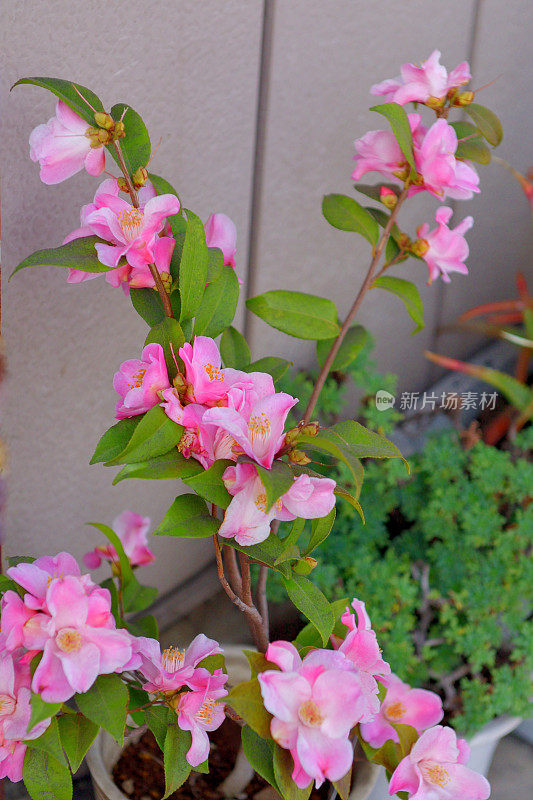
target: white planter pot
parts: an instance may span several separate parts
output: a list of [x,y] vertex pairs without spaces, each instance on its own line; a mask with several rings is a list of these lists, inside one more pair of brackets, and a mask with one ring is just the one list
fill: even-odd
[[[502,738],[517,728],[521,721],[520,717],[502,716],[490,722],[468,741],[472,752],[467,766],[486,777],[496,748]],[[388,789],[388,782],[386,778],[385,771],[382,767],[378,767],[373,784],[366,795],[359,794],[356,785],[350,796],[350,800],[390,800]]]

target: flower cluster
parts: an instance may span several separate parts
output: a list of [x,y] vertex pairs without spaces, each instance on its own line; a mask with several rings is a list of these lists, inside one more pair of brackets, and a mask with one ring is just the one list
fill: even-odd
[[227,469],[222,478],[233,498],[225,514],[219,533],[223,538],[235,538],[239,544],[248,545],[260,542],[268,537],[272,520],[292,520],[297,517],[314,518],[326,516],[335,504],[335,482],[331,479],[312,477],[304,474],[294,478],[293,486],[271,507],[267,507],[265,490],[255,464],[270,470],[276,457],[285,445],[284,425],[289,411],[299,401],[284,392],[276,393],[271,375],[264,373],[222,368],[220,353],[214,339],[197,335],[192,345],[187,342],[178,352],[185,366],[185,375],[179,374],[171,387],[162,347],[156,343],[144,347],[141,359],[124,361],[114,379],[114,387],[120,396],[116,409],[116,417],[121,419],[143,413],[163,401],[162,406],[168,417],[185,428],[178,447],[185,457],[196,459],[207,469],[218,459],[236,460],[245,455],[251,460]]

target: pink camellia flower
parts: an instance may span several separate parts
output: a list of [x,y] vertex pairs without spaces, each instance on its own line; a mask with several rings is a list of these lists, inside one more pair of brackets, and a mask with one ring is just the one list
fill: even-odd
[[375,677],[383,678],[391,673],[390,665],[383,660],[376,636],[365,608],[365,604],[361,601],[354,599],[351,604],[357,615],[352,614],[348,607],[341,617],[341,622],[348,627],[348,632],[343,642],[339,644],[338,639],[332,638],[333,645],[351,661],[359,679],[366,706],[365,712],[361,718],[361,722],[369,722],[379,711],[380,705],[378,695],[379,688]]
[[[35,634],[40,630],[39,621],[34,619],[37,615],[34,610],[29,608],[15,591],[9,590],[2,595],[1,607],[2,647],[9,651],[13,651],[21,647],[31,647],[34,643]],[[43,634],[43,647],[47,635]]]
[[173,647],[168,648],[161,653],[160,644],[156,640],[143,637],[138,637],[138,651],[141,657],[141,662],[138,668],[147,681],[143,688],[150,693],[169,692],[174,692],[186,686],[192,689],[204,688],[206,681],[210,675],[207,669],[197,666],[208,656],[219,654],[223,652],[218,643],[202,634],[198,634],[186,650]]
[[122,363],[119,371],[114,375],[113,387],[121,397],[116,406],[116,419],[122,419],[142,414],[159,404],[160,400],[158,393],[170,387],[163,349],[159,343],[151,343],[143,349],[141,359],[131,359]]
[[448,92],[471,81],[470,67],[466,61],[461,63],[448,75],[446,68],[440,64],[441,53],[435,49],[426,61],[419,65],[408,63],[402,65],[399,77],[392,79],[388,79],[371,87],[370,93],[374,95],[383,95],[388,102],[393,102],[403,105],[409,102],[418,102],[425,103],[431,98],[443,100]]
[[271,722],[271,736],[282,748],[290,750],[294,762],[293,779],[299,788],[304,788],[314,779],[318,789],[326,779],[333,781],[341,779],[350,769],[353,759],[353,749],[349,739],[350,730],[361,718],[361,690],[359,681],[349,661],[342,653],[329,650],[313,650],[302,660],[294,646],[288,642],[273,642],[267,649],[266,658],[278,666],[281,671],[267,670],[258,676],[265,708],[274,716]]
[[224,704],[218,701],[229,693],[223,686],[229,677],[220,670],[216,670],[206,681],[205,687],[194,691],[182,693],[174,707],[178,717],[178,725],[181,729],[190,731],[192,736],[192,744],[186,755],[186,760],[192,767],[196,767],[208,758],[210,746],[207,731],[214,731],[225,721]]
[[[389,179],[406,179],[408,172],[408,165],[404,155],[395,137],[391,131],[383,130],[374,130],[368,132],[362,137],[354,142],[356,154],[353,158],[356,165],[351,177],[358,181],[365,173],[376,171]],[[421,118],[420,114],[410,113],[408,117],[414,143],[421,142],[426,132],[426,128],[421,124]]]
[[242,546],[260,543],[267,538],[270,532],[270,525],[273,519],[292,520],[298,517],[311,519],[326,516],[335,505],[334,489],[336,485],[334,481],[326,478],[310,478],[306,474],[296,478],[291,488],[277,500],[271,508],[267,508],[267,503],[265,489],[254,465],[246,462],[226,469],[223,475],[223,480],[233,499],[226,510],[218,535],[224,538],[234,538]]
[[99,176],[105,167],[105,151],[102,145],[93,149],[88,133],[90,126],[64,102],[59,100],[56,105],[56,116],[51,118],[48,123],[37,126],[30,135],[30,158],[35,162],[40,161],[40,178],[46,184],[57,184],[77,173],[84,168],[92,176]]
[[471,199],[474,193],[479,193],[479,176],[471,165],[455,158],[458,142],[455,130],[445,119],[441,118],[436,121],[425,134],[421,142],[414,141],[414,157],[417,170],[424,183],[410,187],[410,195],[425,190],[436,197],[442,198],[447,196],[454,199]]
[[377,714],[372,721],[361,723],[360,727],[361,735],[373,748],[380,748],[388,739],[399,743],[399,736],[393,725],[398,724],[404,724],[414,727],[418,733],[440,722],[443,716],[442,700],[436,693],[422,689],[413,688],[402,682],[396,675],[392,674],[387,676],[383,676],[380,681],[387,689],[386,695]]
[[211,214],[205,225],[206,242],[208,247],[217,247],[222,251],[225,264],[235,268],[236,239],[236,227],[232,220],[226,215],[222,213]]
[[285,393],[275,393],[260,399],[250,408],[241,413],[233,408],[225,407],[214,407],[205,412],[203,418],[204,424],[211,424],[221,428],[229,433],[242,448],[245,453],[267,469],[271,468],[274,458],[284,443],[284,427],[287,416],[291,408],[297,404],[298,400]]
[[[124,551],[132,566],[138,566],[152,563],[156,558],[148,546],[147,535],[150,525],[150,518],[144,517],[126,509],[114,520],[112,527],[123,545]],[[97,547],[92,551],[83,555],[83,561],[89,569],[95,569],[99,567],[104,559],[118,564],[118,555],[114,547],[110,545]]]
[[[28,609],[38,610],[47,609],[45,604],[47,590],[53,580],[69,575],[80,578],[80,568],[74,557],[67,552],[61,552],[54,556],[43,556],[30,563],[21,563],[7,570],[7,575],[28,592],[24,599],[24,603]],[[95,586],[88,575],[81,579],[87,587]]]
[[[132,656],[131,636],[126,632],[114,629],[114,620],[111,614],[111,599],[108,591],[87,596],[85,587],[80,580],[71,575],[52,582],[47,591],[46,603],[50,614],[47,629],[48,639],[44,647],[43,656],[33,676],[32,690],[40,695],[45,702],[64,702],[76,693],[86,692],[100,674],[106,674],[122,669]],[[105,596],[106,608],[101,607]]]
[[449,272],[457,272],[463,274],[469,274],[465,262],[469,254],[469,248],[464,235],[473,225],[473,218],[469,216],[465,218],[453,229],[448,228],[448,223],[453,213],[451,208],[443,206],[437,210],[435,217],[438,227],[429,232],[429,224],[425,223],[418,228],[417,233],[424,246],[420,251],[429,268],[429,284],[440,275],[445,283],[450,281]]
[[484,777],[465,766],[469,756],[470,750],[466,742],[457,738],[455,733],[451,728],[438,725],[425,731],[412,748],[410,753],[401,761],[392,776],[389,787],[389,795],[402,791],[407,791],[411,800],[488,800],[490,793],[490,785]]

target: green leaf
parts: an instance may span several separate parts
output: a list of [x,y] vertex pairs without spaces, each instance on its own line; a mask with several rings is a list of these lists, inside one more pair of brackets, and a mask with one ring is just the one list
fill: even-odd
[[271,738],[270,729],[270,724],[272,717],[266,709],[263,702],[259,683],[257,679],[253,679],[249,681],[241,683],[231,689],[229,693],[225,699],[225,703],[235,710],[258,735],[266,739]]
[[407,466],[407,464],[400,451],[394,444],[385,437],[373,431],[354,421],[349,420],[334,424],[330,430],[339,437],[344,444],[349,446],[350,451],[358,458],[368,457],[377,458],[401,458]]
[[275,744],[271,738],[266,740],[255,733],[247,724],[241,731],[241,740],[244,753],[249,763],[256,772],[273,787],[276,788],[276,782],[273,763]]
[[134,686],[130,685],[128,687],[129,698],[128,707],[128,716],[132,718],[136,725],[140,726],[145,724],[145,709],[139,710],[135,710],[149,703],[150,699],[148,693]]
[[282,290],[274,290],[247,300],[246,304],[249,309],[271,326],[287,334],[297,338],[314,340],[331,338],[339,334],[340,329],[337,323],[337,311],[334,303],[330,300],[305,293]]
[[32,563],[36,560],[34,557],[24,556],[11,556],[7,559],[9,567],[13,567],[23,563]]
[[216,669],[221,669],[226,673],[225,659],[224,655],[222,653],[209,656],[203,659],[197,666],[202,668],[207,669],[212,675]]
[[478,129],[473,125],[466,121],[459,121],[450,123],[456,132],[458,140],[458,146],[455,154],[455,158],[472,160],[479,163],[486,164],[490,163],[491,159],[491,151],[479,133]]
[[366,196],[376,201],[381,202],[381,188],[383,187],[388,189],[393,192],[398,197],[400,193],[400,189],[397,184],[387,183],[381,183],[374,185],[356,183],[354,186],[355,189]]
[[110,461],[121,453],[125,449],[143,416],[139,415],[130,418],[126,418],[121,420],[110,428],[103,434],[98,443],[94,453],[90,461],[91,465],[97,463]]
[[154,587],[142,585],[136,579],[124,586],[123,597],[124,609],[126,613],[137,613],[145,609],[154,603],[158,595],[158,590]]
[[178,789],[184,782],[190,774],[191,768],[186,759],[186,755],[191,746],[192,739],[189,731],[181,730],[176,722],[169,725],[165,737],[163,750],[165,777],[165,794],[163,800]]
[[220,350],[223,362],[226,367],[237,369],[242,369],[250,364],[251,356],[250,349],[243,335],[236,329],[232,325],[223,332],[220,342]]
[[103,240],[95,236],[88,236],[79,238],[56,248],[44,249],[35,252],[23,260],[13,271],[10,277],[11,279],[17,272],[30,267],[36,267],[47,266],[67,268],[93,273],[104,273],[113,269],[102,264],[98,259],[95,244]]
[[58,719],[58,723],[61,741],[62,746],[67,756],[72,772],[76,772],[98,732],[100,728],[95,723],[87,719],[83,715],[73,714],[65,714]]
[[180,320],[193,318],[200,309],[207,279],[208,255],[204,228],[201,219],[191,211],[186,210],[188,222],[180,265],[179,276],[179,286],[181,301],[181,307]]
[[417,325],[412,333],[415,334],[424,328],[423,307],[418,289],[414,283],[400,278],[389,276],[383,276],[373,281],[372,288],[381,288],[396,295],[403,301],[410,316]]
[[338,194],[324,195],[322,206],[323,215],[330,225],[341,230],[359,233],[369,241],[371,245],[376,245],[379,237],[379,228],[376,222],[368,212],[359,203],[349,196]]
[[289,750],[282,748],[276,744],[274,750],[274,773],[277,787],[282,796],[287,800],[307,800],[313,787],[313,780],[305,789],[299,789],[296,785],[292,778],[292,773],[294,769],[294,762]]
[[146,723],[152,732],[161,750],[163,750],[167,731],[169,727],[169,715],[172,713],[169,707],[165,705],[153,705],[145,710],[145,719]]
[[337,781],[332,782],[341,800],[349,800],[352,784],[352,776],[353,764],[352,764],[349,771],[344,777]]
[[364,513],[362,507],[357,499],[353,495],[337,486],[334,491],[335,495],[348,502],[359,514],[361,518],[363,524],[365,524],[365,518]]
[[102,103],[96,94],[89,89],[79,84],[64,79],[45,77],[27,77],[19,80],[14,84],[12,88],[18,85],[27,84],[39,86],[50,91],[57,97],[64,102],[93,127],[95,124],[94,113],[93,109],[99,112],[105,111]]
[[39,695],[32,692],[30,701],[31,709],[31,716],[28,725],[28,730],[31,731],[35,725],[49,718],[53,718],[58,713],[62,706],[62,703],[46,703]]
[[5,575],[0,575],[0,593],[4,593],[4,592],[9,590],[17,592],[22,588],[11,579]]
[[72,800],[73,794],[72,777],[67,766],[45,752],[28,747],[23,761],[23,780],[28,793],[33,800]]
[[223,509],[227,508],[232,498],[225,486],[222,479],[222,475],[228,467],[233,465],[232,460],[221,459],[214,462],[214,464],[206,470],[203,470],[192,476],[187,478],[183,478],[183,482],[192,488],[196,493],[209,502],[213,503]]
[[108,731],[119,744],[123,744],[129,695],[127,688],[118,674],[113,673],[99,676],[91,688],[85,693],[75,695],[75,699],[80,710],[85,716],[97,725]]
[[271,470],[269,470],[254,462],[259,476],[265,489],[266,499],[266,506],[269,510],[278,499],[282,495],[291,487],[294,481],[294,476],[289,466],[283,462],[278,460],[273,462]]
[[57,718],[52,718],[51,723],[41,735],[37,738],[26,742],[27,746],[45,753],[56,759],[63,764],[67,764],[63,751],[60,739]]
[[[366,345],[368,341],[368,332],[360,325],[355,325],[350,328],[341,344],[331,367],[331,371],[342,371],[355,359]],[[317,342],[317,359],[320,366],[324,366],[323,365],[336,339],[322,340]]]
[[170,536],[186,538],[203,538],[214,535],[219,527],[219,522],[209,514],[205,501],[193,494],[184,494],[178,496],[167,512],[162,521],[152,534],[156,536]]
[[[178,194],[174,187],[164,178],[153,173],[149,173],[149,179],[154,186],[158,195],[167,194],[172,194],[179,198]],[[172,216],[178,216],[177,214]]]
[[308,545],[305,551],[304,555],[308,555],[322,543],[329,536],[337,513],[334,507],[327,516],[312,521],[311,530],[311,534]]
[[257,545],[245,546],[240,545],[233,539],[224,540],[225,545],[230,546],[237,550],[246,554],[252,560],[268,566],[284,575],[290,575],[290,567],[285,563],[278,562],[278,558],[281,556],[285,549],[284,542],[275,534],[271,532],[267,539]]
[[201,304],[196,316],[194,329],[195,335],[208,336],[214,338],[230,325],[235,315],[239,294],[239,285],[237,276],[232,267],[224,265],[219,278],[210,283],[205,290]]
[[[390,222],[390,214],[381,208],[367,207],[364,209],[374,218],[378,225],[384,228]],[[393,223],[391,230],[391,236],[397,243],[400,238],[401,232],[396,223]]]
[[118,558],[123,581],[126,583],[136,581],[129,559],[126,555],[121,541],[116,532],[110,527],[104,524],[89,522],[88,524],[103,533],[110,543],[116,550]]
[[[151,144],[147,129],[140,115],[125,103],[118,103],[111,108],[110,114],[115,121],[122,119],[125,127],[125,137],[118,141],[130,177],[141,167],[146,167],[150,159],[151,153]],[[108,149],[118,163],[114,147],[110,145]]]
[[329,603],[322,593],[310,580],[303,576],[294,574],[291,578],[281,577],[288,595],[293,604],[313,623],[321,635],[323,646],[326,646],[334,625],[335,620]]
[[113,466],[117,464],[144,462],[166,453],[176,446],[180,440],[184,429],[168,417],[160,406],[155,406],[144,414],[135,429],[126,447],[116,456],[106,462],[106,466]]
[[221,250],[217,247],[208,247],[208,263],[207,282],[210,283],[217,280],[221,275],[224,265],[224,258]]
[[358,487],[360,484],[361,472],[359,460],[359,456],[354,453],[339,436],[330,430],[321,427],[320,433],[316,436],[301,434],[298,439],[298,446],[305,448],[315,449],[328,454],[345,464],[351,472],[354,482]]
[[419,735],[415,728],[409,725],[396,723],[397,724],[391,724],[398,734],[399,739],[402,752],[402,758],[408,755],[416,741],[419,739]]
[[159,635],[157,620],[153,615],[147,614],[149,615],[144,615],[140,618],[127,622],[126,626],[127,630],[135,636],[142,636],[150,638],[158,639]]
[[133,307],[151,328],[161,322],[164,318],[165,314],[161,300],[157,291],[152,288],[132,288],[130,291],[130,297]]
[[187,459],[175,448],[167,453],[150,460],[133,464],[128,464],[123,467],[113,480],[113,486],[126,479],[149,479],[153,480],[168,479],[181,479],[195,475],[203,469],[199,463],[193,458]]
[[407,161],[414,171],[416,170],[413,152],[413,144],[411,131],[407,115],[403,107],[396,103],[386,103],[369,109],[383,115],[387,118],[391,126],[394,135]]
[[[321,636],[317,629],[313,623],[308,623],[298,634],[294,643],[301,652],[303,648],[313,647],[321,647]],[[339,620],[346,609],[348,602],[348,598],[342,598],[332,602],[330,605],[335,621]],[[344,634],[346,630],[343,625]]]
[[178,358],[178,351],[185,342],[185,337],[182,328],[176,319],[165,316],[159,323],[152,327],[147,336],[144,344],[145,346],[151,343],[157,343],[161,345],[164,351],[165,361],[170,382],[176,376],[177,372],[175,357]]
[[477,103],[472,103],[464,108],[465,110],[487,141],[494,146],[498,146],[501,142],[503,137],[503,131],[501,123],[497,115],[489,109]]
[[247,373],[256,371],[261,372],[266,372],[272,376],[274,383],[278,382],[287,371],[293,362],[289,362],[281,357],[265,357],[240,368]]
[[268,661],[263,653],[260,653],[254,650],[243,650],[243,652],[249,662],[251,671],[251,679],[256,678],[258,674],[265,671],[279,669],[273,662]]

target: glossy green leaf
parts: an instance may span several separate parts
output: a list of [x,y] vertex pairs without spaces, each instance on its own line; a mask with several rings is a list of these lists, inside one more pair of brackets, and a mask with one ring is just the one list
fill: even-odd
[[30,746],[26,751],[23,764],[23,781],[28,793],[33,800],[72,800],[73,794],[72,778],[69,769],[64,763],[45,752],[35,749]]
[[262,672],[269,670],[273,670],[280,669],[272,662],[268,661],[263,653],[260,653],[254,650],[243,650],[243,653],[246,657],[249,663],[251,671],[251,677],[252,679]]
[[[390,222],[390,213],[381,208],[365,207],[369,214],[373,217],[380,227],[384,228]],[[391,236],[397,243],[400,238],[401,232],[397,224],[393,223],[391,230]]]
[[151,343],[157,343],[161,345],[163,349],[169,378],[171,382],[176,375],[177,371],[175,358],[178,359],[178,352],[185,342],[185,337],[182,328],[176,319],[165,316],[162,320],[151,328],[145,340],[145,346]]
[[5,575],[0,575],[0,593],[3,593],[9,590],[17,592],[22,589],[24,593],[26,592],[22,588],[11,579]]
[[[334,491],[335,495],[343,499],[351,505],[358,513],[361,518],[363,524],[365,524],[365,519],[364,512],[361,505],[357,499],[353,495],[337,486]],[[360,487],[357,488],[360,490]]]
[[64,102],[93,127],[95,125],[94,110],[101,112],[105,110],[102,103],[96,94],[89,89],[79,84],[64,79],[45,77],[27,77],[19,80],[14,84],[12,88],[22,84],[27,84],[39,86],[50,91],[57,97]]
[[165,775],[165,792],[163,800],[178,789],[184,782],[190,774],[191,768],[186,759],[186,755],[191,746],[192,739],[189,731],[181,730],[178,726],[177,721],[168,725],[163,748],[163,755]]
[[164,178],[153,173],[149,173],[149,178],[155,188],[158,195],[167,194],[173,194],[179,198],[178,193],[169,181]]
[[126,584],[124,588],[123,593],[123,599],[124,609],[126,613],[136,613],[143,611],[154,603],[158,595],[158,589],[154,587],[142,585],[136,579]]
[[273,787],[276,788],[276,783],[273,763],[275,744],[272,739],[265,739],[261,737],[247,725],[241,730],[241,740],[244,753],[249,763],[256,772]]
[[54,717],[62,707],[62,703],[46,703],[39,695],[32,692],[30,701],[31,709],[31,714],[28,726],[28,730],[31,731],[34,726],[46,719]]
[[332,426],[330,430],[334,436],[336,435],[343,444],[348,446],[352,454],[359,458],[369,457],[374,458],[400,458],[407,464],[400,451],[394,444],[385,437],[380,434],[373,431],[354,421],[347,420],[337,423]]
[[323,646],[326,646],[334,625],[334,617],[329,603],[322,593],[310,580],[303,576],[294,574],[291,578],[281,577],[288,595],[293,604],[312,622],[320,633]]
[[[360,325],[355,325],[350,328],[341,344],[331,367],[331,371],[342,371],[355,359],[366,345],[368,341],[368,332]],[[335,341],[335,338],[327,340],[322,340],[317,343],[317,361],[322,367]]]
[[13,271],[10,278],[18,272],[29,267],[35,267],[48,266],[79,270],[92,273],[105,273],[112,269],[98,261],[95,243],[103,241],[95,236],[89,236],[76,239],[68,243],[55,248],[39,250],[24,259]]
[[224,258],[221,250],[217,247],[208,247],[208,261],[207,282],[210,283],[217,280],[221,276],[224,266]]
[[208,255],[204,227],[200,218],[191,211],[186,210],[188,220],[179,272],[179,285],[181,305],[180,321],[194,317],[200,309],[207,279],[208,261]]
[[501,123],[496,114],[489,109],[477,103],[472,103],[465,108],[467,113],[471,118],[481,133],[490,144],[497,146],[501,143],[503,136],[503,131]]
[[416,326],[412,333],[415,334],[424,328],[423,307],[418,289],[415,284],[404,279],[385,275],[376,279],[372,284],[372,288],[380,288],[396,295],[403,301],[410,316],[416,324]]
[[173,713],[169,707],[165,705],[155,705],[145,709],[145,719],[146,723],[152,732],[161,750],[163,750],[167,730],[169,726],[169,717],[174,717]]
[[243,335],[236,329],[232,325],[223,332],[220,342],[220,350],[223,362],[226,367],[237,369],[242,369],[250,364],[251,357],[250,348]]
[[272,717],[266,709],[263,702],[259,683],[257,679],[253,679],[249,681],[241,683],[231,689],[228,695],[225,699],[225,703],[236,711],[252,729],[257,734],[266,739],[270,738],[270,724]]
[[381,183],[374,185],[355,183],[354,187],[356,190],[368,197],[379,202],[381,201],[381,188],[383,187],[388,189],[393,192],[398,197],[400,193],[400,188],[397,184],[387,183]]
[[[294,642],[300,652],[305,648],[321,646],[321,636],[317,629],[313,623],[308,623],[298,634]],[[332,602],[330,606],[336,624],[340,619],[341,615],[344,613],[349,602],[347,598],[342,598]],[[342,624],[340,634],[346,634],[346,629]],[[337,625],[334,626],[335,632]]]
[[340,329],[337,323],[337,311],[334,303],[330,300],[305,293],[282,290],[274,290],[247,300],[246,304],[250,311],[257,315],[271,326],[287,334],[297,338],[314,340],[331,338],[339,334]]
[[290,566],[286,563],[278,562],[277,560],[283,552],[285,548],[283,541],[276,535],[271,533],[268,538],[259,544],[248,546],[239,545],[234,539],[229,539],[225,541],[226,545],[246,554],[252,560],[264,564],[286,576],[290,576]]
[[[129,106],[123,103],[118,103],[112,107],[110,113],[115,121],[122,119],[125,129],[125,136],[118,141],[130,177],[141,167],[146,167],[150,159],[151,153],[151,144],[147,129],[140,115]],[[112,145],[107,148],[117,161],[114,147]]]
[[190,477],[183,478],[183,482],[194,490],[201,497],[210,502],[223,509],[227,508],[232,498],[225,486],[222,477],[225,471],[228,467],[233,465],[232,461],[225,459],[221,459],[214,462],[214,464],[206,470],[202,470]]
[[359,203],[349,196],[338,194],[330,194],[323,197],[322,210],[323,215],[330,225],[341,230],[359,233],[373,245],[376,245],[379,237],[379,228],[376,222],[368,212]]
[[143,616],[127,622],[126,625],[127,630],[135,636],[142,636],[155,639],[159,639],[159,631],[156,618],[150,614],[143,614]]
[[143,416],[139,415],[121,420],[110,428],[103,434],[98,443],[94,453],[90,461],[91,465],[97,463],[109,461],[118,456],[124,450],[131,439],[134,431],[141,420]]
[[294,481],[294,476],[289,466],[285,463],[276,459],[272,465],[271,469],[269,470],[254,462],[259,476],[265,489],[267,510],[271,508],[281,495],[285,493],[292,485]]
[[398,735],[402,752],[402,757],[408,756],[415,742],[419,739],[419,735],[415,728],[406,724],[395,723],[393,726]]
[[99,676],[91,688],[86,693],[74,695],[79,708],[84,715],[97,725],[107,730],[121,746],[123,742],[129,696],[127,688],[118,674],[113,673]]
[[175,448],[167,453],[150,460],[133,464],[128,464],[123,467],[113,480],[113,485],[117,484],[126,479],[146,479],[150,480],[173,479],[180,479],[189,477],[198,473],[203,469],[199,463],[193,458],[187,459]]
[[121,574],[124,584],[128,584],[130,582],[136,582],[130,562],[125,553],[122,542],[115,531],[110,527],[104,524],[89,522],[88,524],[101,532],[108,540],[115,550],[118,556]]
[[358,487],[360,480],[360,465],[358,462],[359,456],[354,453],[339,436],[330,430],[322,428],[317,436],[312,436],[301,434],[298,440],[298,447],[302,447],[304,450],[308,448],[324,452],[345,464],[351,472],[354,482]]
[[[132,718],[136,725],[140,726],[145,724],[145,713],[146,709],[138,710],[142,706],[148,704],[150,700],[148,693],[130,684],[128,687],[129,698],[128,709],[128,717]],[[130,627],[126,628],[131,632]]]
[[322,543],[329,536],[337,513],[334,507],[327,516],[313,520],[311,526],[311,533],[308,545],[305,551],[304,555],[308,555]]
[[65,714],[58,719],[61,744],[67,756],[72,772],[76,772],[80,766],[83,759],[97,735],[99,728],[96,724],[82,715],[74,714]]
[[218,530],[219,522],[209,514],[205,501],[193,494],[184,494],[178,496],[165,515],[161,523],[152,533],[156,536],[170,536],[186,538],[203,538],[214,535]]
[[282,748],[276,744],[274,748],[274,758],[273,760],[276,785],[280,793],[285,800],[307,800],[311,792],[313,785],[313,780],[305,789],[299,789],[292,778],[292,774],[294,769],[294,763],[289,750]]
[[164,318],[165,314],[159,294],[154,288],[132,288],[130,291],[130,299],[134,308],[138,313],[151,328],[161,322]]
[[214,338],[224,331],[231,323],[235,315],[239,294],[239,283],[235,272],[230,266],[224,265],[219,278],[208,285],[204,292],[200,307],[196,315],[194,330],[195,334]]
[[245,366],[241,367],[242,370],[249,373],[255,371],[262,372],[266,372],[272,376],[274,383],[279,381],[293,363],[279,357],[270,356],[262,358]]
[[56,759],[60,762],[66,765],[66,761],[61,744],[57,719],[53,717],[50,724],[46,729],[38,738],[27,741],[27,746],[45,753]]
[[483,164],[488,164],[491,160],[491,151],[479,133],[478,129],[472,124],[466,121],[459,121],[450,123],[456,132],[458,140],[458,146],[454,157],[460,159],[468,159]]
[[184,429],[168,417],[160,406],[155,406],[143,415],[124,450],[115,457],[106,462],[106,466],[143,462],[164,454],[176,446],[180,440]]
[[369,109],[383,115],[388,119],[394,135],[408,163],[414,171],[416,169],[414,160],[412,135],[407,114],[403,107],[396,103],[385,103]]

